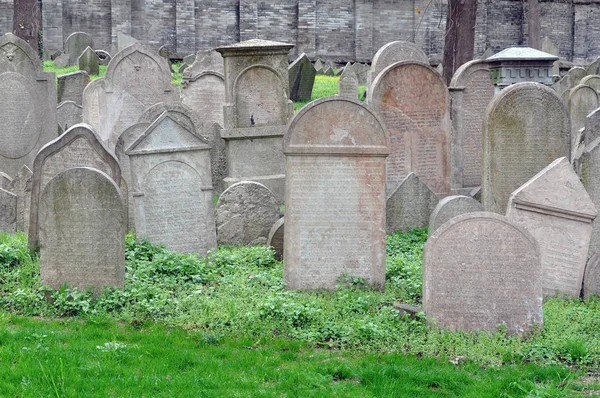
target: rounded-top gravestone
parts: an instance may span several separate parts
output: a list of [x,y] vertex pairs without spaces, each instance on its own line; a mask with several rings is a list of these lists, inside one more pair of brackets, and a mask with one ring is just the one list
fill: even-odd
[[455,196],[449,196],[443,199],[439,202],[431,215],[428,230],[429,235],[433,234],[438,228],[446,222],[455,217],[462,214],[474,212],[483,211],[483,205],[476,200],[468,196],[457,195]]

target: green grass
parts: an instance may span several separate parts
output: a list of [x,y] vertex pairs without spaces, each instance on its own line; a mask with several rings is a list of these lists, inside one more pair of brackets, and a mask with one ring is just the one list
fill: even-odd
[[[58,78],[58,76],[78,71],[79,67],[76,65],[63,68],[60,68],[55,65],[53,61],[43,61],[43,67],[45,72],[54,72]],[[90,75],[90,80],[94,80],[105,75],[107,66],[105,65],[99,65],[99,74],[95,75]]]
[[[310,102],[320,98],[332,96],[338,94],[338,88],[339,76],[331,76],[317,75],[315,78],[315,82],[313,88],[312,95],[310,100],[298,101],[294,101],[294,111],[297,112],[304,106]],[[359,93],[357,93],[357,100],[366,89],[366,86],[359,86]]]

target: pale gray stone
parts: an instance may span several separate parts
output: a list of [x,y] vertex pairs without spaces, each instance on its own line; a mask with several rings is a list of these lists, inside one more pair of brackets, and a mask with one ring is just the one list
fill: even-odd
[[65,41],[64,48],[65,52],[68,56],[67,66],[78,65],[78,59],[82,54],[88,47],[93,48],[93,41],[91,37],[87,33],[81,32],[75,32],[70,34]]
[[559,56],[559,50],[556,44],[554,44],[546,35],[542,40],[541,46],[541,50],[544,52],[557,56]]
[[585,68],[579,67],[573,67],[557,82],[552,86],[560,97],[566,92],[578,85],[583,78],[589,74]]
[[600,108],[591,112],[586,116],[585,125],[584,129],[585,129],[584,139],[585,147],[589,145],[600,136]]
[[446,222],[455,217],[463,214],[484,211],[483,206],[476,200],[469,196],[458,195],[454,196],[448,196],[439,201],[433,212],[431,214],[429,223],[428,234],[431,235],[442,225]]
[[59,135],[71,127],[76,124],[82,123],[83,119],[82,114],[82,106],[77,104],[73,101],[64,101],[57,106],[57,113],[58,131]]
[[118,31],[117,34],[117,52],[120,52],[133,45],[139,43],[138,40],[133,37]]
[[125,214],[122,196],[117,185],[109,176],[95,169],[87,168],[75,168],[64,171],[49,181],[42,193],[40,203],[40,275],[42,284],[57,289],[66,284],[70,288],[89,289],[98,294],[105,286],[118,287],[124,286],[125,266],[124,239],[125,235]]
[[0,188],[0,232],[5,232],[12,233],[16,232],[17,210],[17,196],[11,192],[4,189]]
[[482,203],[487,211],[505,214],[510,194],[556,159],[570,154],[570,122],[565,105],[552,89],[538,83],[526,82],[509,86],[496,95],[489,106],[484,120],[483,153]]
[[596,208],[567,158],[564,157],[556,160],[511,194],[508,205],[507,216],[510,221],[530,232],[539,244],[543,278],[543,294],[549,296],[559,293],[579,297],[582,284],[584,270],[587,262],[589,245],[592,232],[592,222],[597,215]]
[[435,193],[413,173],[410,173],[392,193],[388,197],[386,201],[386,229],[387,233],[393,233],[399,230],[405,232],[415,228],[422,228],[428,226],[431,215],[435,209],[439,201]]
[[91,47],[87,47],[79,57],[78,60],[79,69],[84,71],[90,75],[98,75],[99,71],[100,59],[96,53]]
[[582,85],[586,85],[592,87],[600,96],[600,75],[594,74],[586,76],[582,78],[579,84]]
[[338,95],[345,98],[356,99],[358,95],[358,77],[351,67],[346,66],[343,71],[338,82]]
[[593,295],[600,296],[600,253],[596,253],[589,258],[586,267],[583,282],[583,291],[582,289],[583,297],[586,299]]
[[271,227],[279,217],[279,203],[277,199],[269,189],[263,185],[253,181],[242,181],[227,188],[220,196],[216,208],[216,218],[217,238],[219,245],[239,245],[266,244]]
[[82,96],[82,118],[83,122],[91,126],[95,131],[99,132],[101,128],[100,115],[100,100],[104,98],[103,94],[104,90],[103,86],[104,78],[99,78],[90,82],[83,91]]
[[275,258],[279,261],[283,261],[284,243],[284,218],[282,217],[274,224],[269,233],[267,241],[267,246],[272,247],[275,252]]
[[5,189],[9,189],[11,186],[13,180],[10,176],[3,172],[0,172],[0,188]]
[[99,59],[100,64],[103,65],[108,65],[110,62],[112,58],[112,57],[107,51],[101,50],[94,50]]
[[290,99],[295,101],[298,100],[307,100],[311,98],[315,79],[316,71],[306,54],[304,52],[288,67],[289,81]]
[[[600,208],[600,174],[596,171],[600,169],[600,136],[586,146],[581,158],[581,181],[589,194],[597,209]],[[600,253],[600,218],[597,217],[593,223],[592,230],[592,234],[588,256],[589,257],[593,256],[596,253]]]
[[500,325],[505,325],[509,334],[523,334],[535,326],[543,326],[542,293],[542,275],[538,244],[533,236],[522,228],[512,224],[503,216],[487,212],[475,212],[461,215],[452,219],[440,227],[427,241],[423,255],[423,307],[429,322],[447,329],[465,331],[483,330],[495,333]]
[[83,70],[78,71],[58,76],[57,81],[57,95],[58,103],[66,101],[72,101],[78,104],[82,104],[83,91],[90,81],[89,75]]
[[390,139],[390,155],[387,160],[387,181],[386,188],[389,195],[409,173],[413,172],[436,193],[450,193],[450,158],[449,154],[450,134],[449,97],[447,88],[440,75],[428,65],[411,62],[401,62],[393,64],[380,73],[369,88],[367,103],[374,108],[384,122]]
[[413,61],[428,64],[429,62],[427,55],[422,50],[419,46],[414,43],[403,41],[395,41],[386,44],[379,49],[372,60],[371,71],[368,80],[369,88],[373,83],[378,75],[391,65],[398,62],[407,61]]
[[569,93],[568,109],[571,122],[571,159],[575,158],[580,148],[580,130],[584,128],[587,115],[591,112],[597,109],[600,105],[599,97],[595,90],[589,86],[580,84],[570,90]]
[[382,289],[385,281],[385,159],[389,152],[384,126],[373,111],[365,107],[357,100],[335,97],[330,97],[311,102],[295,115],[290,124],[284,140],[284,152],[286,156],[284,267],[284,277],[288,288],[313,289],[334,289],[340,276],[345,275],[364,278],[370,285]]
[[14,193],[17,197],[16,210],[16,230],[28,233],[29,227],[32,180],[33,173],[27,166],[23,166],[17,175],[16,175],[11,184],[10,191]]
[[322,74],[323,68],[323,62],[321,59],[317,59],[313,66],[318,74]]

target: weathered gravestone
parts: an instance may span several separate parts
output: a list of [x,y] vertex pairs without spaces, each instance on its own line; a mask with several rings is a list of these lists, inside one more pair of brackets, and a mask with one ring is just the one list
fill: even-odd
[[346,66],[343,71],[338,82],[338,96],[353,99],[357,99],[358,93],[358,79],[356,74],[351,67]]
[[0,189],[0,232],[7,232],[12,233],[16,232],[17,212],[17,196],[13,193],[1,188]]
[[90,288],[98,294],[105,286],[122,287],[124,283],[125,267],[124,239],[125,235],[125,214],[122,196],[117,185],[109,176],[95,169],[87,168],[74,168],[62,172],[48,182],[41,195],[39,214],[40,218],[40,271],[42,284],[57,289],[65,284],[71,288],[75,287],[81,290]]
[[289,44],[260,40],[250,40],[243,42],[218,48],[224,59],[226,83],[226,104],[224,108],[224,129],[221,136],[227,141],[228,176],[226,186],[244,180],[255,181],[265,185],[282,201],[284,192],[285,170],[282,149],[282,139],[289,118],[293,113],[293,104],[289,99],[289,83],[287,54],[293,46]]
[[582,293],[584,298],[587,299],[592,295],[600,296],[600,253],[596,253],[590,257],[587,263],[584,276]]
[[57,106],[57,111],[58,134],[60,135],[65,131],[72,126],[76,124],[82,123],[82,106],[77,104],[73,101],[64,101]]
[[184,253],[196,253],[203,255],[216,246],[215,222],[212,198],[213,190],[211,182],[209,143],[190,128],[168,112],[163,112],[126,151],[131,163],[132,182],[129,188],[133,191],[136,230],[139,236],[146,237],[152,242],[164,244],[172,250]]
[[542,278],[538,244],[534,237],[522,228],[512,224],[503,216],[487,212],[477,212],[456,216],[436,230],[426,243],[423,255],[423,307],[429,321],[448,329],[466,331],[480,330],[496,332],[503,323],[510,334],[521,334],[543,323],[542,297]]
[[585,127],[586,116],[591,112],[597,109],[600,105],[599,97],[595,90],[589,86],[579,84],[569,91],[568,109],[571,122],[571,159],[575,158],[578,153],[582,139],[580,130]]
[[511,222],[524,228],[536,239],[539,244],[543,278],[543,294],[549,296],[558,293],[578,297],[581,290],[583,275],[588,256],[589,244],[592,232],[592,222],[597,215],[596,208],[566,157],[556,160],[510,195],[507,216]]
[[94,50],[99,59],[99,63],[102,65],[108,65],[110,62],[112,58],[112,57],[107,51],[101,50]]
[[469,196],[458,195],[454,196],[448,196],[439,201],[433,212],[431,214],[428,231],[429,237],[442,225],[446,222],[455,217],[463,214],[484,211],[483,206],[476,200]]
[[27,166],[23,166],[12,182],[9,190],[17,196],[16,211],[16,230],[28,233],[29,229],[30,206],[31,202],[32,172]]
[[386,168],[387,178],[386,189],[390,194],[410,172],[414,172],[420,179],[436,193],[448,193],[450,189],[450,174],[449,151],[450,130],[449,101],[448,91],[440,75],[428,65],[411,62],[401,62],[390,66],[379,74],[370,87],[367,102],[373,107],[383,120],[390,138],[390,155],[387,160]]
[[10,34],[6,34],[0,38],[0,110],[0,169],[12,176],[16,175],[23,165],[32,166],[35,155],[43,145],[55,138],[57,134],[56,109],[56,92],[55,73],[44,73],[42,65],[37,55],[29,45],[17,36]]
[[573,67],[557,82],[552,86],[560,97],[566,92],[578,85],[583,78],[589,74],[585,68],[579,67]]
[[586,117],[584,131],[585,131],[584,135],[584,142],[585,146],[590,145],[596,138],[600,137],[600,108],[589,113]]
[[597,57],[586,69],[589,75],[600,75],[600,57]]
[[315,62],[313,66],[315,69],[317,74],[322,74],[322,72],[324,68],[323,62],[321,59],[317,59]]
[[72,101],[78,104],[82,104],[83,91],[90,81],[89,75],[84,71],[78,71],[62,75],[57,77],[57,95],[58,103],[66,101]]
[[267,241],[267,246],[272,247],[275,252],[275,258],[279,261],[283,261],[284,243],[284,217],[282,217],[274,224],[269,233]]
[[415,228],[421,228],[427,226],[431,215],[439,201],[435,193],[417,177],[414,173],[410,173],[404,180],[388,197],[386,201],[386,229],[387,233],[393,233],[399,230],[405,232]]
[[600,96],[600,75],[592,74],[593,75],[584,76],[586,77],[582,78],[579,84],[582,85],[586,85],[592,87]]
[[289,288],[335,288],[338,278],[343,275],[365,278],[368,283],[383,289],[385,277],[385,159],[388,154],[388,143],[384,127],[375,114],[356,100],[334,97],[321,99],[310,103],[294,116],[285,135],[284,144],[286,163],[284,254],[285,261],[284,278]]
[[74,32],[68,36],[65,42],[64,47],[65,52],[68,56],[67,65],[78,65],[78,59],[82,54],[88,47],[93,48],[93,41],[91,37],[86,33],[82,32]]
[[388,67],[395,63],[405,61],[412,61],[425,64],[429,63],[428,57],[419,46],[413,43],[404,41],[395,41],[386,44],[379,49],[372,60],[371,70],[368,75],[368,86],[371,87],[378,75]]
[[298,100],[306,100],[311,98],[316,73],[317,72],[304,52],[288,67],[290,99],[295,101]]
[[451,100],[451,110],[452,130],[450,146],[451,168],[451,190],[460,192],[462,188],[471,188],[481,185],[482,163],[482,125],[486,109],[494,94],[494,87],[491,81],[489,69],[485,61],[475,60],[462,65],[455,73],[451,81],[449,89]]
[[0,188],[6,189],[10,188],[11,185],[13,180],[12,179],[10,176],[3,172],[0,172]]
[[482,203],[487,211],[504,214],[510,194],[556,159],[570,154],[570,123],[565,105],[552,89],[538,83],[527,82],[510,85],[494,97],[486,113],[483,132],[483,158]]
[[39,213],[38,215],[40,197],[45,187],[51,179],[66,170],[78,167],[90,167],[101,171],[110,176],[118,186],[121,182],[121,173],[119,163],[112,153],[109,152],[89,125],[79,124],[72,127],[59,137],[45,145],[36,156],[33,167],[33,172],[29,235],[29,245],[34,248],[37,243],[38,237]]
[[100,100],[103,96],[104,89],[103,86],[104,78],[99,78],[90,82],[84,89],[82,95],[82,118],[83,122],[93,127],[94,131],[100,131],[101,126],[100,123]]
[[86,72],[90,75],[98,75],[99,71],[100,59],[96,53],[91,47],[87,47],[79,57],[78,60],[79,69]]
[[225,96],[224,66],[222,55],[215,51],[206,52],[200,51],[194,63],[184,71],[183,76],[181,95],[181,101],[195,111],[207,127],[214,123],[218,123],[222,126],[224,125],[223,114],[223,107],[226,103]]
[[265,244],[272,226],[279,217],[279,202],[272,192],[262,184],[250,181],[242,181],[227,188],[220,196],[216,208],[216,218],[217,238],[219,245],[244,245]]
[[559,56],[559,50],[556,44],[554,44],[546,35],[542,40],[541,47],[541,51],[557,56]]
[[[596,171],[600,169],[600,136],[585,147],[581,157],[581,180],[596,208],[600,209],[600,174]],[[589,248],[588,257],[592,256],[596,253],[600,253],[600,218],[598,217],[593,221],[592,230],[592,235]]]
[[117,53],[122,51],[129,47],[139,43],[137,39],[129,35],[123,33],[119,31],[118,33],[117,31]]

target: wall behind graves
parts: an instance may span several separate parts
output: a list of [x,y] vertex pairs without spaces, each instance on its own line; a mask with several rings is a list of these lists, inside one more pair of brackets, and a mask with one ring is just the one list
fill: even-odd
[[[380,46],[394,40],[415,41],[436,62],[441,59],[445,26],[446,0],[437,1],[423,0],[281,0],[274,2],[258,0],[157,0],[152,2],[143,0],[43,0],[44,43],[47,49],[59,49],[69,34],[75,31],[84,31],[92,35],[98,48],[108,49],[116,40],[118,32],[134,36],[150,47],[171,46],[181,55],[253,38],[291,42],[296,45],[295,54],[305,52],[312,58],[318,56],[344,61],[352,60],[369,61]],[[600,26],[600,0],[540,0],[542,37],[547,36],[559,47],[561,57],[577,61],[590,61],[600,55],[600,42],[591,39],[597,36]],[[475,53],[480,56],[489,46],[496,52],[509,46],[527,43],[527,2],[520,0],[478,0]],[[0,0],[0,32],[12,31],[12,1]]]

